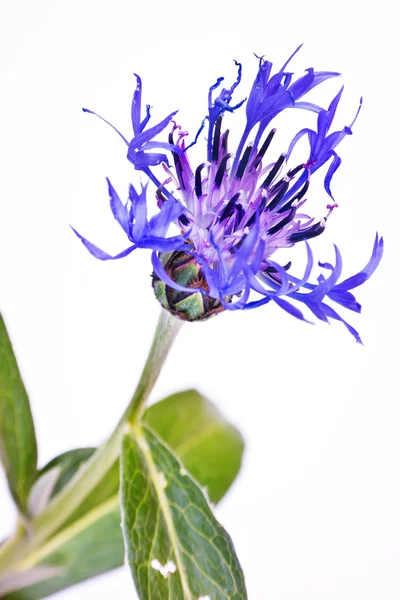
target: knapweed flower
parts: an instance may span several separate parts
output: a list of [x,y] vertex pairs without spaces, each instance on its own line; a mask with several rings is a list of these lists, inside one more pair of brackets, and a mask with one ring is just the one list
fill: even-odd
[[[335,72],[317,72],[310,68],[296,80],[286,67],[297,50],[279,71],[272,75],[272,63],[260,57],[258,71],[246,103],[246,123],[236,151],[229,149],[228,131],[223,128],[223,115],[239,110],[246,101],[232,102],[234,92],[241,80],[241,65],[235,61],[238,71],[237,79],[230,88],[221,88],[223,78],[219,78],[208,92],[208,112],[193,143],[186,145],[187,133],[174,121],[175,111],[153,127],[147,127],[150,117],[149,105],[143,120],[141,114],[142,83],[138,75],[132,103],[133,138],[129,141],[118,131],[128,148],[127,158],[137,170],[143,171],[154,185],[158,213],[148,220],[147,213],[146,187],[138,192],[130,185],[128,203],[122,202],[112,185],[108,182],[111,210],[130,241],[129,247],[112,257],[75,232],[92,255],[101,260],[122,258],[137,248],[152,248],[153,284],[156,295],[163,307],[178,317],[190,321],[201,320],[221,311],[255,308],[272,301],[296,318],[306,320],[296,303],[304,304],[320,321],[340,320],[359,342],[359,334],[335,311],[331,302],[358,313],[361,308],[351,291],[366,281],[376,269],[383,253],[383,240],[376,237],[371,257],[365,268],[355,275],[341,282],[342,258],[335,246],[335,264],[319,263],[322,272],[314,283],[310,282],[314,259],[307,241],[324,231],[329,217],[337,205],[332,196],[331,181],[341,162],[336,150],[340,142],[351,133],[354,122],[340,130],[330,131],[343,88],[337,94],[326,109],[302,99],[314,88],[326,80],[338,76]],[[316,129],[301,129],[294,137],[286,151],[267,159],[276,130],[270,127],[273,119],[284,110],[295,108],[316,114]],[[325,214],[315,219],[304,212],[312,174],[328,162],[324,185],[329,200]],[[291,263],[280,265],[274,256],[277,250],[290,247],[305,241],[308,263],[301,277],[292,274]],[[188,151],[198,140],[203,131],[207,131],[206,156],[201,164],[191,166]],[[288,165],[293,148],[304,135],[308,139],[309,151],[300,164]],[[170,226],[175,226],[176,234],[168,237]],[[158,139],[168,126],[168,138]],[[162,178],[153,171],[155,167],[163,172]]]

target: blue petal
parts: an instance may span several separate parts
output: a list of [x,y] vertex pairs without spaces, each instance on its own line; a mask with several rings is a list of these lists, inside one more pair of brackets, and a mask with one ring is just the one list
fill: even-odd
[[303,45],[304,44],[300,44],[290,56],[281,68],[280,73],[284,72],[284,71],[295,55],[299,52]]
[[360,272],[353,276],[338,284],[335,289],[340,290],[348,290],[353,289],[361,285],[371,277],[379,264],[382,258],[384,246],[383,238],[379,238],[377,233],[376,235],[374,245],[371,257],[368,263]]
[[[356,329],[354,328],[347,322],[331,307],[325,303],[321,303],[319,306],[323,312],[325,316],[339,321],[343,323],[349,332],[351,333],[358,343],[363,344],[360,336]],[[310,305],[310,309],[313,310],[312,306]],[[316,316],[318,316],[315,312]]]
[[161,153],[147,153],[143,151],[137,151],[130,154],[130,156],[128,152],[128,159],[134,166],[136,170],[141,170],[145,171],[148,167],[152,166],[156,166],[164,162],[164,163],[168,164],[168,159],[166,155]]
[[141,105],[142,83],[140,76],[136,74],[133,74],[136,76],[137,84],[133,96],[131,108],[131,113],[132,127],[135,135],[139,134],[141,130],[140,125]]
[[291,315],[300,320],[302,320],[308,323],[312,324],[311,322],[306,319],[305,318],[301,311],[295,307],[287,301],[279,297],[275,296],[272,297],[274,298],[272,298],[277,305]]
[[334,117],[336,113],[337,107],[341,98],[344,88],[344,86],[342,86],[338,93],[333,99],[330,104],[328,110],[328,114],[329,116],[327,126],[327,131],[328,131],[332,123]]
[[177,220],[184,210],[182,205],[179,201],[175,200],[168,199],[161,207],[160,212],[155,215],[150,221],[150,230],[153,235],[160,237],[164,237],[166,234],[169,227],[173,222]]
[[257,301],[248,302],[244,308],[245,310],[250,309],[257,308],[268,303],[272,300],[272,295],[268,296],[266,296],[263,298]]
[[128,154],[129,159],[134,152],[134,151],[139,149],[143,147],[145,143],[152,141],[154,137],[163,131],[171,120],[172,118],[178,111],[174,111],[165,118],[159,123],[151,128],[141,132],[134,137],[131,141],[129,145]]
[[336,285],[328,294],[328,298],[337,303],[341,305],[347,309],[359,313],[361,312],[361,306],[356,300],[355,296],[351,293],[345,290],[337,289]]
[[293,150],[295,146],[300,140],[304,135],[308,134],[311,139],[316,135],[315,132],[308,128],[304,128],[297,133],[292,140],[289,146],[286,157],[286,161],[288,161]]
[[294,105],[294,108],[302,109],[317,113],[317,114],[321,112],[323,108],[313,103],[304,101],[296,101]]
[[342,259],[339,250],[336,245],[334,246],[335,250],[336,262],[331,274],[326,280],[321,280],[320,284],[308,295],[311,302],[313,302],[322,300],[333,287],[340,276],[342,268]]
[[134,242],[138,243],[146,234],[148,229],[147,218],[146,188],[147,187],[142,188],[141,193],[137,193],[133,185],[129,185],[129,197],[132,207],[131,219],[135,221],[132,224],[132,230],[131,235]]
[[166,239],[149,235],[140,242],[137,246],[144,249],[150,249],[161,252],[168,252],[176,250],[188,251],[188,245],[185,240],[185,237],[181,235],[174,236]]
[[72,226],[71,228],[87,249],[94,257],[98,259],[103,261],[108,260],[113,260],[117,259],[122,258],[128,255],[137,247],[135,244],[129,247],[125,250],[118,254],[114,256],[110,255],[99,248],[90,242],[85,238],[78,233]]
[[150,111],[151,107],[150,105],[146,105],[146,115],[142,122],[140,124],[140,131],[141,133],[149,121],[151,116],[151,115]]
[[129,223],[128,212],[127,207],[123,204],[108,178],[106,178],[108,185],[108,189],[110,197],[110,206],[113,214],[115,218],[125,232],[129,238],[130,233],[129,228]]
[[330,183],[334,174],[341,164],[341,159],[333,149],[331,152],[332,160],[324,180],[324,186],[326,191],[332,199],[334,199],[330,188]]
[[83,112],[95,115],[111,127],[123,140],[126,144],[127,145],[129,146],[129,142],[128,141],[122,134],[118,129],[105,119],[93,111],[90,110],[85,108],[82,108]]
[[[157,252],[153,251],[152,256],[152,262],[153,268],[157,276],[165,283],[170,287],[178,291],[187,292],[193,293],[193,289],[188,287],[182,286],[170,278],[166,272],[158,256],[157,257]],[[206,294],[205,290],[200,288],[196,288],[196,290],[204,295]]]

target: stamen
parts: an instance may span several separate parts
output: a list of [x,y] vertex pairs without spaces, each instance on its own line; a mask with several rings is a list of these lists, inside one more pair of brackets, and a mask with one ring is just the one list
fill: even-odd
[[167,199],[162,193],[162,189],[160,186],[156,191],[156,196],[162,203],[162,204],[166,202],[167,200]]
[[310,239],[319,235],[324,231],[326,223],[326,219],[322,219],[320,222],[313,225],[307,229],[300,231],[294,233],[289,236],[289,241],[294,243],[305,240]]
[[219,219],[221,222],[226,219],[230,217],[233,213],[234,211],[234,207],[240,196],[240,192],[238,192],[231,198],[225,207]]
[[309,180],[307,180],[303,187],[293,199],[293,201],[301,200],[307,192],[310,183]]
[[253,147],[252,145],[248,145],[239,163],[235,177],[237,178],[235,179],[241,180],[243,176],[251,154]]
[[202,196],[202,187],[201,172],[204,167],[205,167],[205,163],[203,163],[197,167],[195,173],[195,192],[198,199]]
[[275,177],[278,173],[285,159],[286,155],[286,153],[282,153],[273,167],[266,178],[261,187],[268,187],[272,182]]
[[257,155],[252,168],[256,168],[260,163],[267,150],[270,145],[273,138],[276,132],[276,130],[274,127],[269,133],[267,137]]
[[293,178],[297,173],[305,168],[304,164],[301,164],[296,167],[295,168],[288,171],[287,175],[289,178]]
[[215,180],[214,180],[217,187],[220,187],[223,177],[224,176],[227,164],[228,161],[231,156],[230,154],[226,154],[222,159],[216,174],[215,176]]
[[179,218],[180,223],[184,226],[187,226],[189,224],[189,220],[187,218],[183,213]]
[[268,197],[266,190],[263,189],[261,193],[262,193],[262,198],[261,202],[259,206],[259,210],[260,214],[265,210]]
[[228,142],[229,130],[226,130],[222,136],[221,139],[221,147],[225,154],[226,153],[227,153]]
[[285,212],[285,211],[290,209],[292,207],[297,207],[300,202],[300,201],[307,191],[309,186],[309,181],[306,181],[306,182],[303,187],[300,191],[295,197],[291,199],[285,204],[280,208],[278,210],[279,213]]
[[[271,273],[276,273],[278,272],[276,268],[273,266],[271,265],[269,266],[262,272],[270,274]],[[281,267],[286,271],[288,271],[290,268],[292,263],[290,261],[285,265]]]
[[282,183],[278,192],[277,193],[269,203],[267,207],[270,211],[276,208],[283,197],[286,193],[289,187],[289,182],[282,182]]
[[[178,154],[174,152],[172,152],[173,157],[176,171],[180,185],[183,190],[186,190],[186,188],[183,177],[183,167],[180,158]],[[174,145],[173,135],[172,131],[169,135],[169,144]],[[177,127],[180,129],[179,125]]]
[[214,132],[213,140],[212,157],[212,161],[214,162],[218,162],[219,154],[220,130],[221,132],[222,117],[220,116],[217,120],[215,125]]
[[272,227],[267,231],[268,235],[273,235],[279,231],[283,229],[284,226],[291,222],[296,213],[296,208],[294,207],[287,216],[278,223]]

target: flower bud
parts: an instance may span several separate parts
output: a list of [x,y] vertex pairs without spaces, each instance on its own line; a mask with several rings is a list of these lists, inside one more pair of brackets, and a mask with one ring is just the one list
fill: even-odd
[[[187,291],[179,291],[169,286],[153,272],[152,277],[152,283],[156,298],[165,309],[178,318],[187,321],[198,321],[207,319],[225,310],[220,301],[205,294],[209,289],[204,273],[193,255],[182,251],[174,251],[160,254],[159,258],[163,265],[166,273],[173,281],[180,285],[193,290],[193,292]],[[228,303],[231,297],[225,298]]]

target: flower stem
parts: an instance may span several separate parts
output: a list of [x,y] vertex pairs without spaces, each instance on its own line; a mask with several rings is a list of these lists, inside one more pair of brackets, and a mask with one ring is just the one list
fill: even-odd
[[147,359],[142,374],[135,392],[128,406],[111,436],[105,444],[96,451],[65,487],[31,523],[32,536],[23,539],[23,547],[19,546],[10,550],[7,557],[3,562],[2,569],[27,555],[39,546],[58,530],[96,486],[119,457],[121,441],[127,424],[132,425],[136,423],[140,417],[147,399],[158,377],[170,349],[183,323],[166,311],[162,310]]
[[0,572],[2,571],[4,566],[8,565],[10,560],[18,548],[25,535],[26,529],[21,520],[18,520],[14,533],[0,546]]

